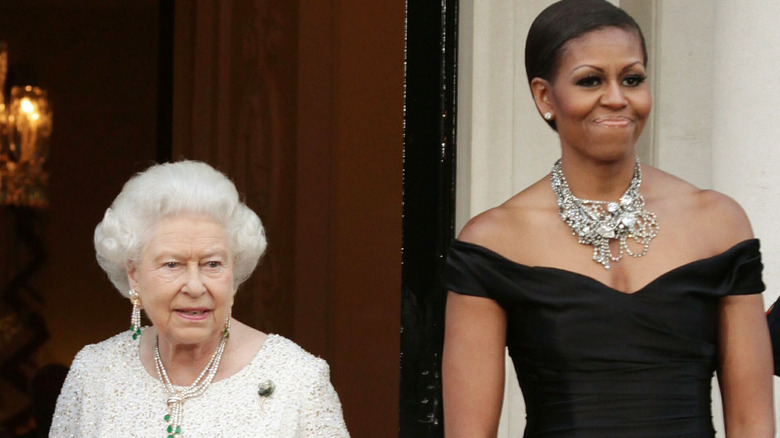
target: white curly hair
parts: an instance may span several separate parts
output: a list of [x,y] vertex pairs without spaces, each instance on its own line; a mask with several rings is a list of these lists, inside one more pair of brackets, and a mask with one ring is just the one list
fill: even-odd
[[240,200],[235,185],[223,174],[205,163],[196,161],[182,161],[155,165],[129,179],[95,229],[94,240],[97,260],[113,284],[123,296],[130,297],[126,266],[139,260],[150,237],[149,231],[160,219],[180,214],[198,214],[206,215],[222,225],[228,237],[234,264],[233,276],[235,289],[252,274],[267,245],[264,229],[258,216]]

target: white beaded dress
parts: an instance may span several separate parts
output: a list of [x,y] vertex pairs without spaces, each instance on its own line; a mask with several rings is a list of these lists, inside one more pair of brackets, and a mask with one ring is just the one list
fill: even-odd
[[[246,437],[349,437],[343,418],[340,401],[330,381],[328,364],[308,353],[293,342],[279,335],[269,335],[261,349],[247,366],[234,375],[211,384],[204,394],[185,402],[181,438]],[[133,340],[131,332],[125,332],[99,343],[84,347],[76,356],[58,399],[49,437],[140,437],[159,438],[168,436],[166,419],[168,394],[162,383],[147,372],[141,363],[138,340]],[[270,379],[275,388],[268,397],[258,395],[258,388]]]

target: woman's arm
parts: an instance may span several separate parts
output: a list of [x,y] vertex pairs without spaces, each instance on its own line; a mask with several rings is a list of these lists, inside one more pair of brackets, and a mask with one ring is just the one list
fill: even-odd
[[343,417],[342,408],[339,398],[330,380],[329,366],[323,359],[317,359],[315,365],[315,371],[310,383],[307,396],[303,403],[302,413],[303,419],[303,436],[310,437],[318,437],[349,438],[349,434]]
[[506,330],[506,316],[504,310],[493,300],[450,292],[447,299],[444,347],[442,368],[443,386],[443,401],[445,432],[447,438],[473,438],[496,437],[503,398]]
[[78,353],[73,362],[65,380],[58,398],[50,429],[49,437],[54,438],[78,437],[88,435],[81,429],[85,421],[83,417],[85,392],[89,392],[85,385],[83,380],[88,373],[85,358],[88,354],[88,347]]
[[772,381],[773,370],[772,361],[772,352],[761,295],[735,295],[722,298],[720,306],[719,339],[720,362],[718,376],[722,396],[726,434],[728,438],[774,437],[774,417]]
[[[772,350],[761,294],[742,295],[734,294],[721,298],[719,310],[719,362],[718,377],[721,393],[727,438],[774,437],[773,378]],[[706,190],[698,193],[696,205],[693,210],[699,213],[697,222],[713,228],[702,230],[701,235],[721,237],[710,241],[717,244],[713,252],[718,253],[740,242],[754,237],[751,225],[743,209],[731,198],[713,191]],[[720,220],[712,221],[713,216]]]

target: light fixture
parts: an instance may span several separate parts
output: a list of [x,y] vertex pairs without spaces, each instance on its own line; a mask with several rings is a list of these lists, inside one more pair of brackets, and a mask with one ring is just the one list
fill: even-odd
[[8,57],[7,46],[0,42],[0,205],[41,208],[48,206],[48,173],[44,167],[49,151],[49,141],[52,125],[52,114],[46,91],[38,87],[30,86],[13,86],[10,92],[10,98],[6,104],[4,93],[8,69]]

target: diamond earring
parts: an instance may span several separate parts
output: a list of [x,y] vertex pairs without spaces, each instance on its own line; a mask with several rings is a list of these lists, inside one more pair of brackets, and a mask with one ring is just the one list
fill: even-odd
[[135,341],[141,333],[140,300],[138,294],[132,288],[129,292],[129,297],[133,307],[131,315],[131,325],[130,330],[134,334],[132,336]]

